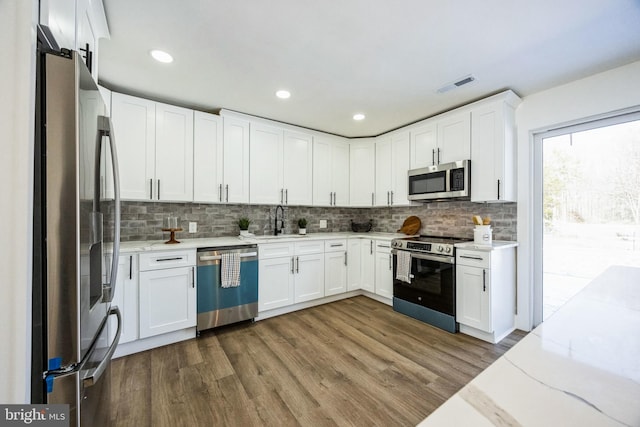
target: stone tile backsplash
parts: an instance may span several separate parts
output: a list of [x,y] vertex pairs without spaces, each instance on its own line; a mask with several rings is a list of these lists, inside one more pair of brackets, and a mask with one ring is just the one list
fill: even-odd
[[[462,237],[472,239],[474,227],[471,220],[471,215],[491,216],[495,240],[516,240],[516,223],[517,205],[513,203],[479,204],[463,201],[449,201],[445,202],[433,202],[407,207],[350,208],[332,207],[305,207],[297,206],[285,207],[285,233],[298,233],[297,219],[303,217],[308,221],[307,229],[308,233],[329,232],[351,232],[350,220],[361,223],[373,220],[373,232],[396,232],[408,216],[414,215],[420,218],[422,223],[421,234]],[[122,202],[121,219],[121,241],[157,240],[168,239],[168,233],[163,233],[161,229],[167,216],[178,216],[179,225],[184,231],[177,233],[177,238],[200,238],[238,235],[239,231],[237,220],[241,217],[248,217],[251,221],[249,231],[255,234],[273,234],[275,206],[269,205],[253,205],[141,202]],[[197,233],[188,233],[189,222],[197,222]],[[319,222],[322,218],[327,220],[327,229],[319,229]]]

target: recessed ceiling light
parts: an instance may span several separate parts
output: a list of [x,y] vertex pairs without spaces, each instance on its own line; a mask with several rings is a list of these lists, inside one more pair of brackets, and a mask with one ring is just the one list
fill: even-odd
[[151,50],[150,53],[153,58],[160,62],[165,63],[169,63],[173,62],[173,57],[168,53],[164,51],[160,50]]
[[289,91],[285,90],[279,90],[276,92],[276,96],[279,98],[284,99],[288,99],[291,95]]
[[360,121],[365,119],[365,115],[361,113],[356,113],[358,114],[354,114],[353,119],[357,121]]

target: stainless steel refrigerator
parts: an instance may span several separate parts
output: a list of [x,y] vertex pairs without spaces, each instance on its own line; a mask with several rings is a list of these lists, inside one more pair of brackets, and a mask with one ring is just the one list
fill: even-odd
[[[71,425],[94,426],[110,425],[110,360],[120,337],[121,323],[119,309],[111,304],[117,274],[120,228],[120,211],[117,158],[110,122],[99,90],[82,60],[76,52],[64,50],[60,52],[38,52],[36,92],[36,137],[34,163],[34,239],[32,359],[32,403],[69,404]],[[117,316],[117,330],[109,332],[109,316]]]

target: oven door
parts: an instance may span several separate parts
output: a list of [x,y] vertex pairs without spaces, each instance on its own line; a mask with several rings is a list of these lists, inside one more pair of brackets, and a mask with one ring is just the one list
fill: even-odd
[[444,314],[455,316],[455,257],[442,256],[417,253],[411,253],[410,283],[396,279],[397,265],[397,252],[393,250],[393,291],[394,297],[423,306]]

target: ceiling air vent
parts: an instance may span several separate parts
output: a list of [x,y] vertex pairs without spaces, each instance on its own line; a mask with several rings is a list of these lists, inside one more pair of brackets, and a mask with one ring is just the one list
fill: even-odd
[[444,86],[437,90],[438,93],[444,93],[457,88],[464,85],[474,82],[476,80],[474,76],[472,75],[468,75],[452,83],[450,83]]

